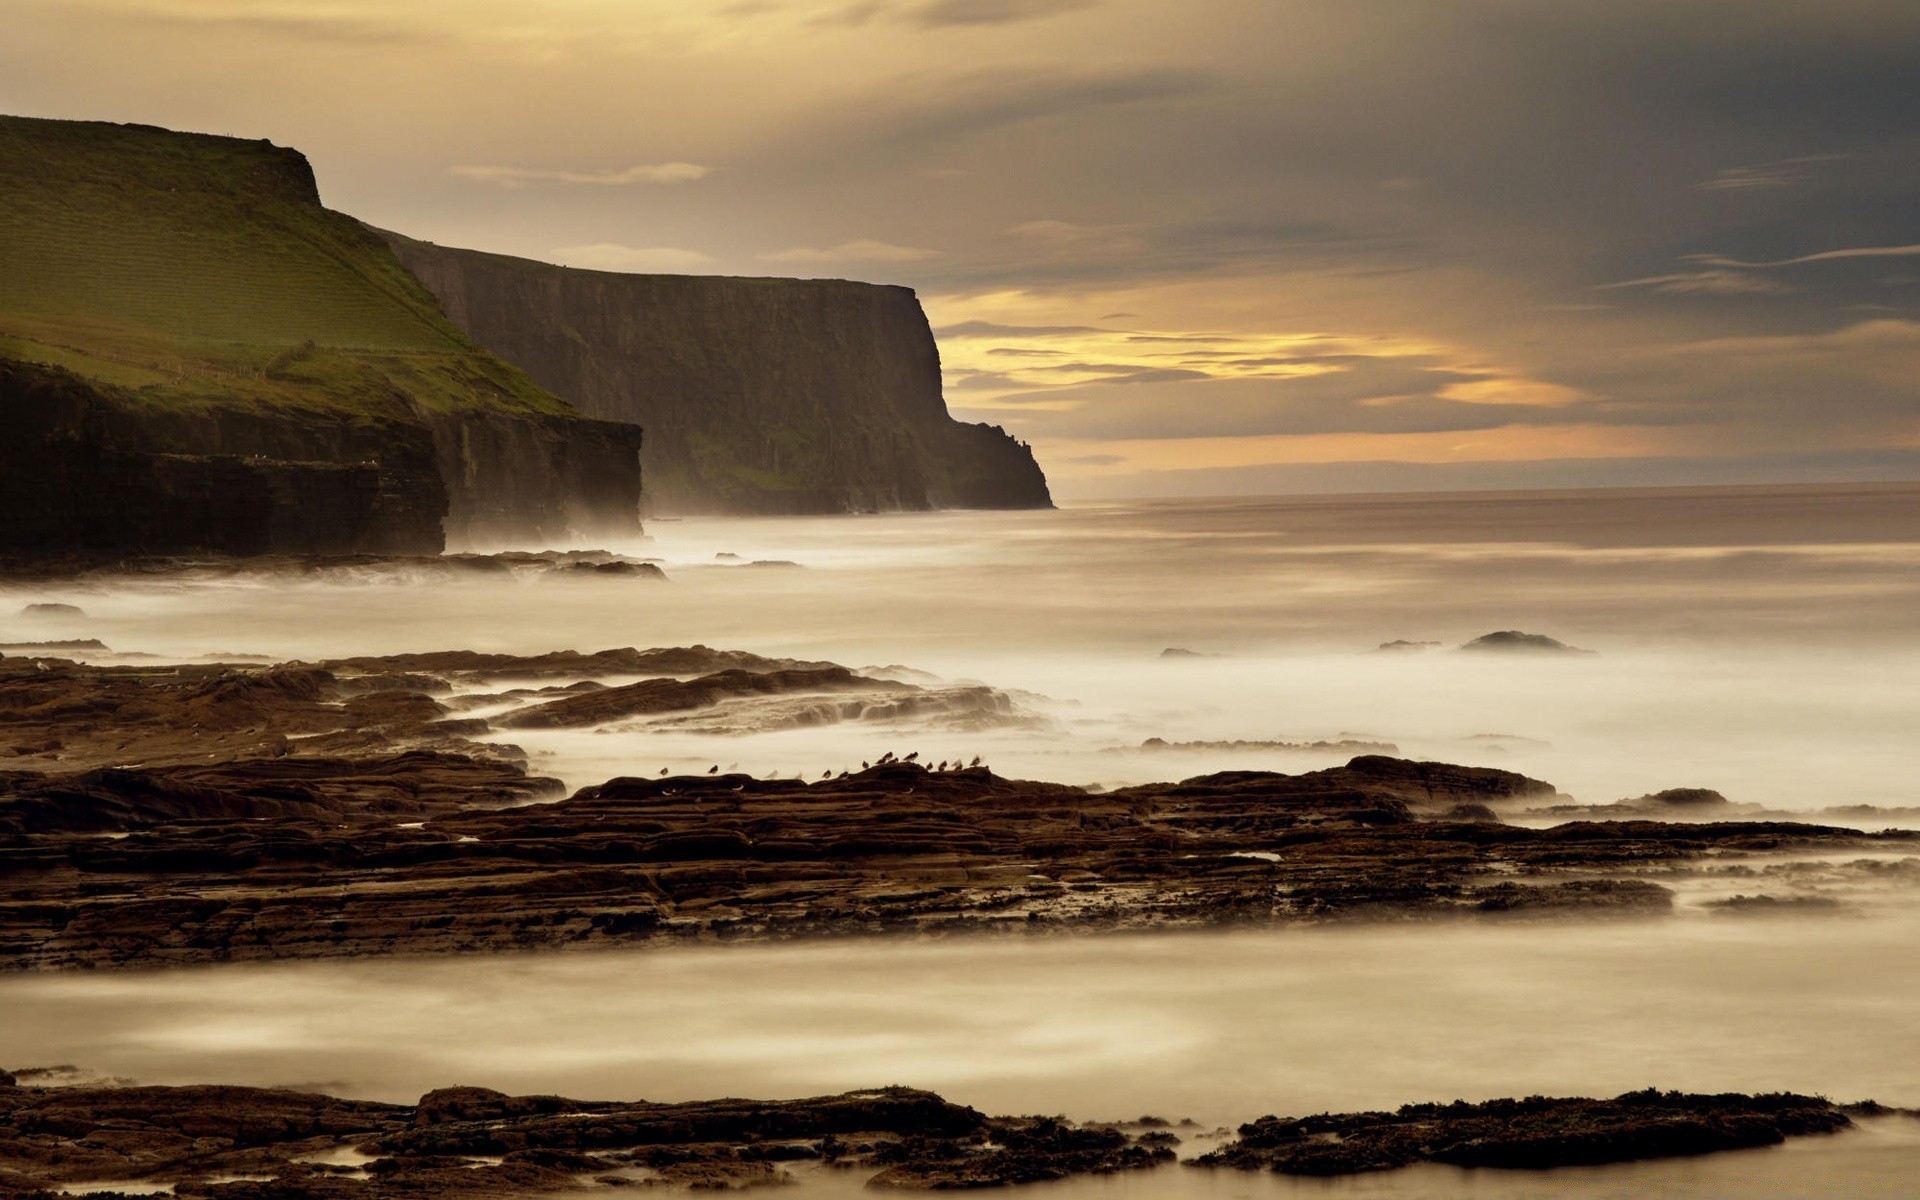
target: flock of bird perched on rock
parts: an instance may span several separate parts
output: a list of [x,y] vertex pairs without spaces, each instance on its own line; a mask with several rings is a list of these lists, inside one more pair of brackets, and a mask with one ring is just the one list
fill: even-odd
[[[936,773],[979,768],[984,765],[981,756],[975,755],[967,762],[956,756],[950,760],[941,760],[925,769]],[[916,750],[900,757],[890,752],[871,762],[863,760],[860,765],[862,771],[894,763],[919,763],[920,755]],[[821,772],[820,779],[849,778],[852,772],[843,769],[837,772],[830,768]],[[784,776],[779,770],[767,774],[767,779],[774,780],[783,778],[804,779],[804,775]],[[706,775],[717,775],[723,773],[720,764],[713,764],[706,771]],[[672,775],[672,767],[662,766],[658,773],[661,778]],[[726,766],[726,773],[733,773],[737,768],[737,763]]]

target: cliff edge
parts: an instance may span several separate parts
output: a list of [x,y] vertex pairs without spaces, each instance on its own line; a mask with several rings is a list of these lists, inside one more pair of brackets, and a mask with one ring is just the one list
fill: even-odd
[[1051,507],[1046,480],[1027,447],[993,425],[960,423],[949,417],[942,394],[939,353],[918,299],[908,288],[843,281],[626,274],[585,270],[437,245],[383,232],[399,259],[439,298],[449,318],[477,342],[590,416],[645,426],[646,505],[657,513],[826,513],[899,509]]
[[0,515],[0,551],[31,554],[440,552],[446,540],[551,540],[571,533],[637,532],[640,431],[627,424],[588,419],[471,340],[443,316],[435,299],[362,224],[322,207],[310,165],[298,152],[267,143],[128,125],[0,117]]

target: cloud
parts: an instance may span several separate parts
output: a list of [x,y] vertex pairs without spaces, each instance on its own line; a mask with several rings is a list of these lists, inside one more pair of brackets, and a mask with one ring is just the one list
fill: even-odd
[[1716,172],[1714,176],[1695,185],[1696,190],[1734,192],[1779,190],[1797,186],[1808,181],[1814,173],[1811,168],[1818,164],[1842,161],[1853,156],[1845,154],[1826,154],[1796,157],[1763,164],[1725,168]]
[[517,189],[545,183],[598,186],[625,186],[639,183],[672,185],[702,180],[715,171],[713,167],[684,162],[669,162],[658,164],[641,164],[619,170],[590,172],[520,168],[501,166],[456,166],[450,169],[455,176]]
[[682,273],[712,263],[712,257],[698,251],[675,247],[635,247],[614,243],[594,243],[554,249],[551,253],[554,260],[568,266],[602,270],[637,273]]
[[1794,292],[1795,288],[1764,276],[1725,269],[1708,270],[1657,275],[1599,285],[1601,290],[1632,288],[1642,288],[1655,293],[1671,295],[1782,295]]
[[286,0],[234,0],[218,5],[170,0],[62,0],[73,7],[108,13],[114,18],[162,22],[186,27],[223,28],[289,41],[352,46],[423,44],[448,40],[445,36],[419,24],[404,23],[391,18],[384,6],[344,4],[332,8]]
[[815,24],[849,26],[863,26],[882,21],[902,23],[926,29],[944,29],[985,26],[999,26],[1043,19],[1094,7],[1099,0],[921,0],[903,3],[898,0],[857,0],[814,19]]
[[911,8],[911,21],[925,27],[936,28],[959,26],[1002,25],[1046,18],[1093,7],[1096,0],[930,0]]
[[[1149,496],[1199,496],[1385,492],[1430,492],[1511,489],[1527,490],[1606,487],[1814,483],[1834,481],[1891,482],[1920,478],[1920,450],[1864,450],[1859,451],[1728,456],[1630,456],[1504,461],[1427,462],[1374,460],[1275,463],[1248,467],[1140,470],[1113,474],[1056,472],[1048,480],[1056,497],[1067,500]],[[1126,455],[1047,455],[1046,465],[1105,467],[1132,463]],[[1079,460],[1112,458],[1118,463]]]
[[929,143],[977,135],[1011,126],[1105,109],[1193,97],[1211,90],[1216,82],[1205,73],[1182,67],[1152,67],[1089,71],[1082,69],[993,69],[961,75],[891,82],[880,96],[858,105],[858,116],[847,114],[849,123],[864,123],[871,112],[884,114],[872,124],[874,141],[920,151]]
[[1061,254],[1131,255],[1142,253],[1148,245],[1136,232],[1140,227],[1136,224],[1085,225],[1054,219],[1044,219],[1024,222],[1008,228],[1007,234],[1032,245]]
[[[1347,357],[1338,370],[1288,378],[1213,379],[1197,373],[1162,372],[1159,377],[1115,378],[1024,394],[1017,398],[1025,434],[1086,442],[1351,434],[1401,435],[1586,425],[1602,415],[1600,407],[1542,381],[1484,376],[1449,368],[1435,359]],[[1615,424],[1659,424],[1658,414],[1641,419],[1612,415]]]
[[765,262],[793,265],[810,265],[836,263],[902,263],[923,261],[938,257],[941,252],[936,250],[904,246],[868,239],[858,239],[823,248],[799,246],[757,254],[757,258]]
[[980,320],[969,320],[939,327],[934,330],[936,337],[943,339],[1029,337],[1044,337],[1080,334],[1107,334],[1113,331],[1082,325],[1013,325]]
[[1769,269],[1821,262],[1857,259],[1920,257],[1920,243],[1906,245],[1846,248],[1821,252],[1772,261],[1747,261],[1718,255],[1700,254],[1684,256],[1684,260],[1712,266],[1745,270]]

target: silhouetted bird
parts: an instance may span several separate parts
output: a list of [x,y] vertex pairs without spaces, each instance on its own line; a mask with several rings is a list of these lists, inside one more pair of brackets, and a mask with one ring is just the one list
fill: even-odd
[[713,775],[719,773],[719,767],[717,763],[709,768],[708,774]]
[[911,763],[912,762],[916,762],[919,756],[917,751],[915,752],[911,752],[907,755],[905,757],[904,761]]
[[972,767],[977,767],[981,766],[981,756],[974,756],[969,765]]
[[823,772],[820,778],[823,780],[830,779],[834,773],[829,769]]
[[662,767],[659,772],[659,776],[666,777],[669,773],[669,767]]
[[870,765],[867,761],[863,760],[861,764],[862,770],[866,770],[870,769]]

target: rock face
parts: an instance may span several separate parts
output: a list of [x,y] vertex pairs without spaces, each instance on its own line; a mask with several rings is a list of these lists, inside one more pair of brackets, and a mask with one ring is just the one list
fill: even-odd
[[648,507],[655,512],[809,513],[936,508],[1022,508],[1051,506],[1045,478],[1027,449],[997,427],[954,422],[943,404],[938,349],[916,297],[909,289],[843,281],[635,275],[582,270],[440,246],[387,233],[394,251],[443,303],[448,316],[478,342],[591,416],[645,426]]
[[0,421],[0,553],[89,556],[212,551],[230,553],[438,553],[447,539],[555,539],[571,533],[637,532],[641,432],[628,424],[589,420],[463,336],[378,237],[321,204],[310,166],[298,152],[258,142],[109,124],[0,117]]
[[9,517],[0,527],[0,549],[30,553],[160,553],[202,551],[251,556],[277,551],[326,554],[438,552],[444,544],[443,522],[451,502],[425,429],[378,424],[356,429],[323,417],[206,412],[149,419],[115,393],[55,366],[0,360],[0,507]]

